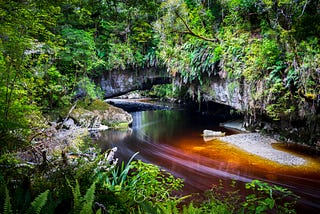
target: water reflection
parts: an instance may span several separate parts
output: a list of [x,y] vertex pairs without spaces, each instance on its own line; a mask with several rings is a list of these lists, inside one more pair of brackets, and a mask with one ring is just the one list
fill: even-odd
[[234,132],[218,126],[221,121],[214,117],[192,114],[185,111],[174,111],[158,111],[136,112],[132,113],[134,120],[131,131],[109,131],[103,132],[97,141],[101,148],[106,149],[117,146],[120,159],[125,160],[129,159],[134,153],[139,152],[137,158],[150,163],[156,164],[185,180],[185,193],[197,192],[201,192],[210,188],[214,185],[219,184],[219,180],[226,180],[224,181],[236,180],[240,190],[244,191],[243,182],[249,182],[253,179],[257,179],[284,186],[292,190],[301,196],[303,204],[302,209],[307,210],[312,213],[320,211],[320,161],[314,158],[306,157],[310,164],[302,167],[294,167],[284,166],[255,156],[247,153],[230,144],[216,140],[205,142],[201,134],[204,129],[209,129],[226,132],[227,134],[233,134]]
[[130,137],[134,131],[131,128],[120,130],[109,130],[93,132],[91,133],[91,137],[97,141],[102,143],[99,143],[100,148],[104,151],[108,150],[108,149],[113,147],[115,146],[110,147],[110,145],[113,145],[113,143],[121,142],[125,141],[125,139]]

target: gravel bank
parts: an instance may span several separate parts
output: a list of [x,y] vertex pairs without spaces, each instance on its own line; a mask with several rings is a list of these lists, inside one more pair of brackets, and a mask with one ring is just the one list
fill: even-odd
[[274,149],[271,145],[273,143],[278,143],[274,139],[264,136],[259,133],[242,133],[240,134],[236,134],[219,138],[219,140],[233,144],[248,152],[262,157],[281,164],[285,165],[289,165],[296,166],[305,164],[306,160],[304,159],[289,153]]

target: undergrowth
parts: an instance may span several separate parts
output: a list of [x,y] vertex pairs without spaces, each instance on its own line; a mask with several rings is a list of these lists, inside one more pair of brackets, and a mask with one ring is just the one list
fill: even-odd
[[[247,196],[241,196],[239,192],[239,183],[233,180],[230,184],[221,181],[205,193],[201,201],[193,200],[192,195],[182,195],[183,180],[175,177],[157,166],[134,159],[136,154],[126,163],[118,165],[118,161],[115,157],[116,148],[90,159],[74,162],[56,167],[48,166],[44,170],[43,166],[34,166],[32,171],[38,178],[24,176],[7,172],[2,161],[0,178],[1,192],[4,196],[0,201],[1,213],[111,213],[220,213],[295,213],[294,206],[298,197],[290,191],[282,187],[267,184],[261,181],[255,180],[245,185],[248,192]],[[18,169],[22,163],[12,162]]]

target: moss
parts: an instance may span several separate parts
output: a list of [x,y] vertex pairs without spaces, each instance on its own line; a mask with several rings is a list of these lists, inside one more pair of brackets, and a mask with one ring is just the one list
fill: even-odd
[[215,92],[216,91],[212,90],[210,83],[211,82],[207,80],[201,87],[201,91],[209,96],[213,98],[215,98]]
[[71,112],[74,114],[81,115],[85,113],[85,109],[81,108],[76,108]]
[[[67,116],[69,112],[72,107],[72,105],[68,105],[64,107],[63,107],[60,109],[58,109],[59,119],[63,119]],[[78,109],[79,105],[77,105],[75,109],[72,111],[76,111],[74,110]],[[51,116],[53,115],[50,116],[52,117],[56,117],[57,113],[56,114],[56,115]]]
[[229,99],[231,99],[236,91],[236,89],[240,87],[239,82],[235,81],[230,82],[227,86],[228,90]]
[[316,94],[310,93],[306,93],[305,95],[307,99],[314,100],[316,100],[317,96]]
[[87,148],[89,144],[88,139],[88,134],[90,134],[86,131],[82,132],[77,135],[72,139],[70,139],[69,146],[68,145],[68,150],[73,151],[77,153],[81,151],[83,151]]
[[129,124],[125,122],[120,122],[118,123],[114,123],[108,124],[111,128],[116,129],[127,129],[129,126]]
[[110,105],[107,103],[101,100],[97,99],[95,100],[94,100],[85,108],[91,111],[96,110],[102,111],[107,110],[110,108]]

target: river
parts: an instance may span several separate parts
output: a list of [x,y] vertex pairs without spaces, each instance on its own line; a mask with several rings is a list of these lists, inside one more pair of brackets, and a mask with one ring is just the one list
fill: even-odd
[[[118,148],[117,154],[120,160],[126,160],[131,157],[134,153],[139,152],[136,158],[149,163],[155,164],[177,176],[184,179],[185,186],[182,194],[201,193],[215,185],[217,186],[222,181],[226,183],[231,183],[234,179],[241,193],[245,192],[244,183],[256,179],[270,183],[280,185],[291,190],[301,197],[298,208],[299,212],[320,213],[320,161],[318,157],[308,154],[303,154],[293,150],[288,151],[308,160],[308,164],[303,166],[284,166],[249,154],[232,145],[221,141],[205,142],[201,134],[204,129],[208,129],[225,131],[227,135],[235,134],[236,131],[223,128],[218,125],[223,121],[223,117],[198,114],[184,110],[158,110],[154,111],[148,111],[132,112],[133,122],[131,129],[126,131],[116,130],[107,130],[101,133],[96,143],[104,150],[114,147]],[[283,146],[280,146],[282,150],[289,150]]]

